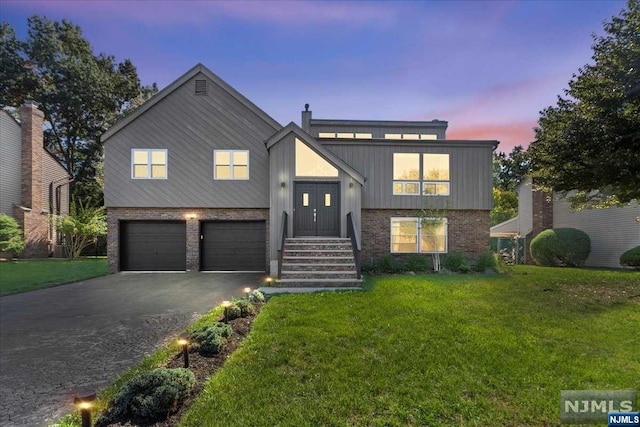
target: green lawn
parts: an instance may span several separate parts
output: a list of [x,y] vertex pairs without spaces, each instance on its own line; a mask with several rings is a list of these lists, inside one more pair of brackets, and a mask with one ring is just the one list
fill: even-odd
[[13,294],[35,290],[104,275],[108,274],[107,267],[107,260],[103,258],[87,258],[74,261],[69,261],[65,259],[25,260],[6,262],[0,262],[0,296]]
[[560,391],[566,389],[640,389],[640,273],[632,272],[518,267],[501,276],[461,275],[393,276],[373,279],[371,292],[277,296],[267,304],[255,322],[252,332],[211,381],[181,422],[185,426],[270,426],[362,425],[381,426],[429,425],[434,426],[559,426]]

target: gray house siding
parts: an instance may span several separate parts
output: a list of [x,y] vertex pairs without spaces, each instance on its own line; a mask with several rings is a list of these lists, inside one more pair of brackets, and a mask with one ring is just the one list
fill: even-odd
[[[242,104],[233,96],[210,80],[202,73],[198,73],[128,125],[105,140],[105,203],[107,207],[172,207],[239,208],[268,208],[269,199],[268,192],[269,167],[268,154],[263,142],[277,130]],[[168,149],[167,179],[131,179],[131,152],[132,148]],[[249,180],[213,180],[213,154],[215,149],[249,150]],[[208,94],[204,96],[194,96],[195,80],[208,80]]]
[[[66,170],[50,153],[43,149],[42,170],[43,182],[42,193],[44,210],[52,214],[57,214],[59,209],[59,214],[67,214],[69,210],[69,184],[70,177]],[[56,188],[60,187],[60,197],[58,202],[56,199]],[[53,211],[49,211],[50,207],[50,202],[52,202]]]
[[580,211],[573,211],[568,201],[555,195],[553,209],[553,224],[554,228],[570,227],[580,229],[589,235],[591,239],[591,253],[584,265],[592,267],[620,267],[619,260],[621,254],[630,249],[640,245],[640,204],[634,203],[625,207],[614,207],[606,209],[587,209]]
[[0,212],[13,217],[13,204],[19,205],[21,201],[21,128],[14,118],[4,111],[0,111]]
[[[433,208],[439,209],[488,210],[492,208],[492,166],[491,158],[494,146],[492,142],[480,142],[458,143],[454,141],[431,142],[423,141],[410,144],[406,142],[375,142],[369,143],[359,142],[345,143],[322,140],[322,145],[334,153],[365,176],[367,180],[363,188],[362,209],[410,209]],[[450,196],[393,195],[393,153],[438,153],[450,155]]]

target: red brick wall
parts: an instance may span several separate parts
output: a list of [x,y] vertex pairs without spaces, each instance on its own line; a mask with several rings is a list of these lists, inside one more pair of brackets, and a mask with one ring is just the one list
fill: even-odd
[[[470,257],[475,257],[479,254],[489,249],[489,210],[449,210],[445,215],[448,221],[448,250],[461,252]],[[416,209],[362,209],[362,261],[366,262],[390,253],[390,217],[416,217]]]
[[553,228],[553,203],[549,193],[534,190],[532,193],[532,231],[525,236],[526,258],[528,264],[535,264],[530,251],[530,243],[532,239],[544,230]]
[[107,208],[107,217],[108,232],[107,241],[107,253],[110,273],[116,273],[119,269],[119,256],[120,252],[119,243],[119,221],[124,220],[181,220],[186,221],[187,260],[187,271],[198,271],[200,264],[199,259],[200,237],[200,221],[215,220],[265,220],[267,229],[266,244],[267,258],[265,262],[268,266],[269,252],[269,209],[208,209],[196,208],[192,209],[180,208]]

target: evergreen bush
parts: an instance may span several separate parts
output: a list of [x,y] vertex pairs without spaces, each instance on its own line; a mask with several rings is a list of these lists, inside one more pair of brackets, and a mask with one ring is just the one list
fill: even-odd
[[584,232],[580,230],[572,228],[558,228],[545,230],[537,235],[531,242],[530,247],[530,251],[533,258],[538,264],[545,266],[569,266],[574,267],[583,265],[591,251],[591,244],[589,236]]

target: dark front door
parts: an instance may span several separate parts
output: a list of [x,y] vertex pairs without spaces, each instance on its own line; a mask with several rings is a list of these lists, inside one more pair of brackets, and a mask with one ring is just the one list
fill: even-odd
[[340,236],[339,199],[339,183],[296,183],[294,193],[295,193],[294,212],[294,237],[299,236]]

